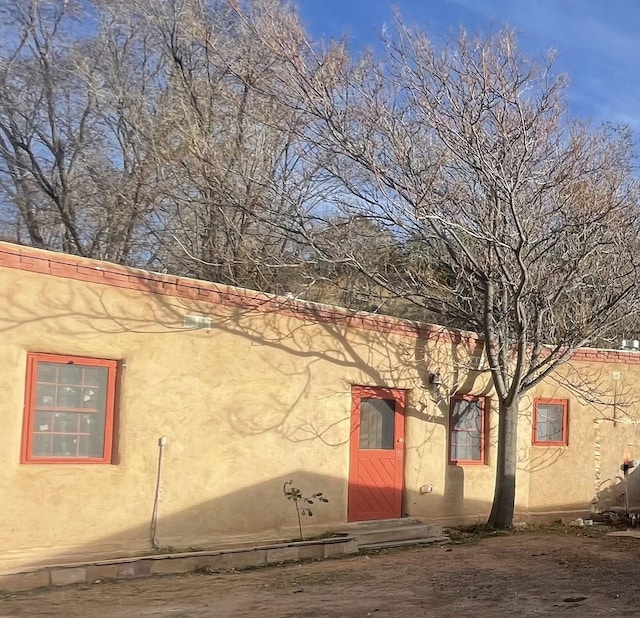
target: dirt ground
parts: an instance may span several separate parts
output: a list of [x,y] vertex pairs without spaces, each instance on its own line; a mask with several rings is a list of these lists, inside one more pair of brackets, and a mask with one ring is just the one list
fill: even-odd
[[453,617],[494,618],[504,616],[640,616],[640,539],[605,536],[594,530],[580,532],[570,529],[555,531],[522,532],[443,546],[388,551],[372,555],[239,572],[162,577],[99,583],[8,595],[0,598],[0,617],[128,618],[133,617],[324,617]]

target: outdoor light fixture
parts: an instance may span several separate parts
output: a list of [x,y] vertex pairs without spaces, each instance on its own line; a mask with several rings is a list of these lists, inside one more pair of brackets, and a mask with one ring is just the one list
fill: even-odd
[[620,349],[625,350],[629,350],[638,352],[640,349],[640,341],[637,339],[630,340],[624,339],[621,342]]
[[435,372],[436,373],[430,373],[428,378],[429,382],[430,385],[435,386],[440,386],[442,385],[442,381],[441,377],[439,373]]

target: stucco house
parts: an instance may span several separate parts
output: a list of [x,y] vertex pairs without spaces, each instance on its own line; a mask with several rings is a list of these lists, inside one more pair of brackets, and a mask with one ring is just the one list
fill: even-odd
[[[289,478],[306,493],[321,492],[331,500],[315,511],[313,531],[327,530],[341,522],[410,516],[448,524],[484,519],[489,511],[494,486],[496,415],[490,378],[483,361],[481,341],[473,334],[284,298],[0,242],[1,412],[0,481],[3,491],[0,528],[4,533],[0,570],[133,553],[155,546],[203,547],[262,539],[291,538],[297,524],[281,487]],[[604,488],[617,484],[623,454],[640,455],[636,421],[640,388],[640,354],[630,351],[582,350],[562,371],[562,379],[549,379],[522,402],[516,508],[518,519],[574,517],[588,512]],[[570,386],[578,379],[600,394],[589,401]]]

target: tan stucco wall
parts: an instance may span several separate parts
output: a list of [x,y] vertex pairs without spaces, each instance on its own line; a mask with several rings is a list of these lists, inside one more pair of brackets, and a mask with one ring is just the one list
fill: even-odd
[[[282,483],[290,478],[306,492],[323,491],[331,501],[315,510],[311,532],[346,520],[351,386],[355,384],[408,389],[404,512],[409,515],[444,521],[477,520],[487,515],[493,495],[496,421],[495,398],[490,400],[487,465],[455,467],[447,464],[448,397],[453,391],[492,396],[486,372],[469,371],[465,360],[479,352],[445,340],[420,341],[410,336],[308,321],[280,313],[250,310],[0,267],[0,327],[4,370],[0,374],[3,427],[0,437],[0,484],[4,491],[0,522],[5,538],[0,570],[80,558],[128,553],[149,549],[149,529],[156,478],[159,437],[166,436],[157,535],[160,545],[184,548],[263,538],[292,538],[296,535],[294,507],[282,497]],[[117,456],[113,465],[25,464],[19,463],[27,352],[49,352],[114,359],[123,362],[117,394],[118,414]],[[594,412],[571,401],[570,446],[546,450],[531,446],[530,403],[522,402],[517,508],[522,513],[587,508],[594,493]],[[190,331],[182,328],[185,314],[208,315],[212,320],[212,329]],[[600,467],[604,479],[615,461],[615,445],[607,446],[609,460]],[[444,385],[438,390],[427,385],[428,373],[438,370]],[[538,393],[551,397],[548,383]],[[433,485],[433,493],[419,492],[427,484]]]
[[[561,368],[554,377],[547,380],[523,399],[520,432],[521,441],[526,444],[522,451],[520,468],[529,481],[528,506],[524,512],[558,515],[573,509],[590,508],[595,511],[611,506],[611,499],[601,493],[620,481],[620,467],[627,451],[632,458],[640,458],[640,426],[635,425],[639,416],[640,392],[637,388],[640,378],[640,366],[635,364],[574,361]],[[569,403],[568,446],[532,446],[531,411],[535,397],[566,399]]]

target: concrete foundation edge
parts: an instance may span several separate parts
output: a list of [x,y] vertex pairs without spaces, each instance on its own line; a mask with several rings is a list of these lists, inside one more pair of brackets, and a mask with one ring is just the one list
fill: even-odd
[[284,544],[277,544],[234,550],[189,552],[185,553],[144,556],[114,560],[68,565],[48,566],[40,569],[6,574],[0,574],[0,592],[8,593],[25,591],[43,587],[77,584],[98,583],[105,580],[137,578],[158,575],[238,570],[284,563],[335,558],[358,553],[358,544],[353,537],[340,537],[340,538]]

